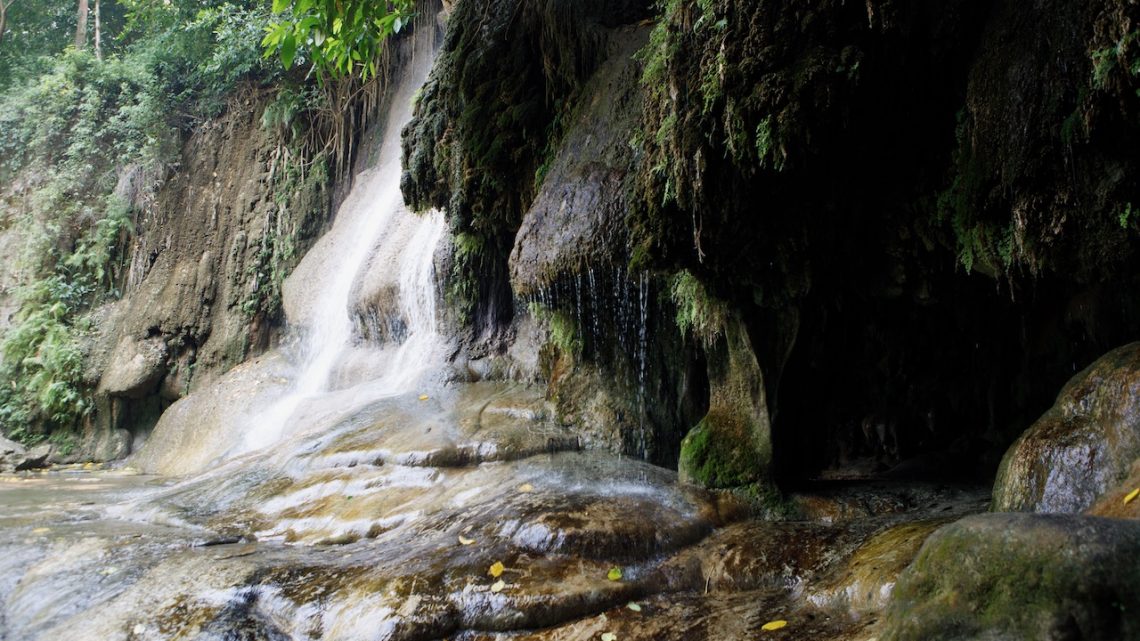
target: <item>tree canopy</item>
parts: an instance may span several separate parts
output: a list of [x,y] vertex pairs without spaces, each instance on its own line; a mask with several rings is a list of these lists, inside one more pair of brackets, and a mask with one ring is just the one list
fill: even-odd
[[273,10],[281,19],[268,26],[262,43],[266,57],[278,56],[284,67],[289,69],[302,58],[307,58],[322,81],[325,77],[340,78],[358,75],[365,81],[377,74],[377,61],[385,40],[408,24],[414,14],[414,0],[394,0],[383,2],[368,0],[273,0]]

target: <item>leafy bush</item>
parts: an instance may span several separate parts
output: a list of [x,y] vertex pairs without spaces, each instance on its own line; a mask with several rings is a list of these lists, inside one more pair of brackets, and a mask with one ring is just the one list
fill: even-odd
[[41,71],[12,83],[0,97],[0,185],[9,185],[0,199],[0,223],[15,230],[24,246],[9,268],[18,272],[21,284],[14,293],[21,309],[0,343],[0,430],[29,443],[73,427],[92,411],[91,388],[84,380],[84,336],[89,329],[82,316],[93,306],[119,295],[127,246],[133,231],[133,205],[114,193],[122,173],[140,167],[158,175],[177,158],[185,132],[199,122],[219,115],[238,84],[249,79],[270,80],[274,73],[262,59],[259,39],[270,17],[267,7],[208,2],[187,10],[188,4],[132,0],[119,3],[132,9],[118,49],[100,59],[92,53],[68,48],[55,57],[23,66]]
[[727,305],[712,295],[701,281],[688,270],[683,270],[674,276],[671,283],[671,296],[677,308],[675,321],[682,334],[691,333],[707,346],[711,346],[724,332],[728,315]]

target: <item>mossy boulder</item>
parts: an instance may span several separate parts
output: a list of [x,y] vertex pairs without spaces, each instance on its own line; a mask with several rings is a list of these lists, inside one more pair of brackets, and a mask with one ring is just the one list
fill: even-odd
[[1071,515],[985,514],[965,518],[938,530],[927,539],[914,563],[900,576],[884,621],[882,641],[1008,639],[1118,640],[1140,638],[1140,565],[1135,561],[1140,552],[1140,522]]
[[1134,461],[1140,457],[1140,343],[1133,343],[1112,351],[1072,378],[1061,391],[1054,405],[1013,444],[1004,457],[995,483],[993,509],[997,511],[1081,512],[1093,505],[1097,498],[1126,478]]
[[762,373],[752,348],[744,323],[738,316],[730,315],[725,323],[724,332],[709,349],[708,360],[710,399],[708,414],[689,433],[682,442],[679,469],[681,480],[713,488],[736,487],[767,480],[772,461],[771,433]]

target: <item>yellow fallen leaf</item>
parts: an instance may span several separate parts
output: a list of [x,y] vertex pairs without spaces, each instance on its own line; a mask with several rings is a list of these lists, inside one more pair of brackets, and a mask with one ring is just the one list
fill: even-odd
[[766,623],[760,628],[765,631],[771,631],[778,630],[786,626],[788,622],[785,620],[776,620]]
[[626,607],[630,610],[636,612],[641,612],[642,609],[640,605],[634,602],[629,602]]
[[45,527],[40,527],[32,530],[32,534],[38,535],[43,534],[49,533],[52,529]]
[[468,538],[462,535],[459,535],[458,538],[459,543],[464,546],[474,544],[476,541],[473,539]]
[[1129,504],[1139,496],[1140,496],[1140,487],[1132,491],[1127,495],[1125,497],[1123,501],[1125,505]]
[[601,635],[601,641],[617,641],[617,635],[611,632],[606,632]]
[[420,395],[419,398],[420,401],[425,401],[429,399],[429,396],[425,394],[424,395]]
[[502,580],[498,580],[492,585],[490,589],[492,593],[498,593],[502,591],[505,587],[505,582]]
[[609,570],[607,574],[607,578],[611,581],[618,581],[622,579],[623,575],[622,570],[618,567],[614,567]]
[[498,561],[491,565],[488,572],[492,577],[497,578],[501,576],[504,571],[505,567],[502,563]]
[[522,493],[530,493],[534,491],[533,485],[529,483],[526,483],[518,487],[518,491]]

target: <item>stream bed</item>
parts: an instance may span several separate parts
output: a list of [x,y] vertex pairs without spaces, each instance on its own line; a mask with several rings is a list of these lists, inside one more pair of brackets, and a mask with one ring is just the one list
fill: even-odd
[[[610,454],[582,449],[544,414],[541,394],[522,385],[483,383],[442,387],[431,396],[408,394],[381,400],[343,416],[337,424],[296,436],[274,448],[222,462],[206,473],[179,480],[130,471],[71,468],[3,477],[0,486],[0,638],[9,641],[60,639],[331,640],[516,639],[610,639],[842,639],[871,638],[898,573],[910,562],[926,535],[945,522],[988,507],[985,488],[855,481],[825,483],[764,506],[747,498],[678,484],[674,472]],[[781,630],[762,630],[771,621],[788,621]]]

